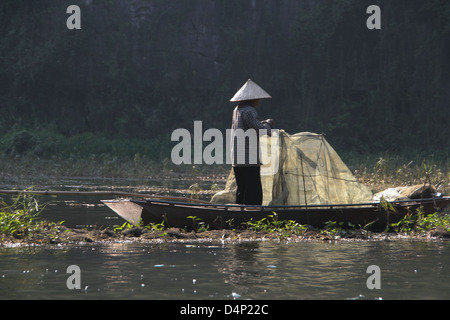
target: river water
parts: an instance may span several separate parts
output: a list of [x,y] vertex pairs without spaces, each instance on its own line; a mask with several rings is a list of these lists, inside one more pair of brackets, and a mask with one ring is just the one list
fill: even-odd
[[[0,249],[0,299],[148,299],[229,300],[260,299],[280,300],[303,299],[450,299],[450,242],[402,241],[364,242],[307,242],[295,243],[249,242],[229,244],[205,243],[179,243],[145,244],[128,243],[95,245],[6,248]],[[80,289],[68,289],[67,282],[72,273],[67,273],[68,267],[73,265],[80,267]],[[371,275],[367,270],[370,265],[378,265],[381,289],[369,289],[366,282]]]
[[[450,299],[450,241],[395,240],[391,241],[285,242],[256,242],[224,243],[190,242],[145,244],[132,242],[73,245],[22,247],[0,247],[0,299],[124,299],[229,300],[266,299],[275,300],[326,299]],[[40,197],[40,202],[48,204],[43,214],[45,218],[57,221],[64,220],[69,227],[80,226],[112,226],[124,223],[114,213],[102,205],[99,197]],[[67,283],[72,274],[67,272],[69,266],[79,266],[80,289],[69,289]],[[375,278],[381,289],[368,289],[368,279]],[[368,273],[368,267],[376,265],[380,272]]]

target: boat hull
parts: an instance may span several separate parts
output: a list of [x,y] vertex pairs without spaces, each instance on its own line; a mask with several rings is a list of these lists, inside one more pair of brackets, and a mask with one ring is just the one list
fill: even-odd
[[121,199],[119,200],[102,200],[103,203],[112,210],[118,215],[130,223],[134,225],[142,224],[147,225],[153,223],[157,223],[161,221],[159,219],[147,211],[145,207],[140,205],[133,202],[129,199]]
[[232,205],[198,204],[165,201],[152,199],[140,200],[119,200],[115,203],[104,201],[105,204],[126,220],[134,224],[141,220],[144,224],[165,222],[165,226],[180,228],[193,228],[193,219],[188,217],[194,217],[208,225],[211,229],[236,228],[249,221],[258,221],[276,212],[278,220],[293,220],[300,224],[309,225],[319,228],[329,221],[342,222],[346,226],[350,224],[361,227],[370,226],[370,230],[384,230],[388,224],[400,221],[406,214],[415,212],[421,206],[425,214],[430,214],[443,209],[450,204],[450,197],[442,197],[435,199],[413,200],[390,203],[395,210],[385,210],[377,203],[372,203],[356,205],[294,206],[244,206]]

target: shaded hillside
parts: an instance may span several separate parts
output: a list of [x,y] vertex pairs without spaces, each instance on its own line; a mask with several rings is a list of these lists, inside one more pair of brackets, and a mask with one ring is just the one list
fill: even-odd
[[[450,82],[450,2],[443,0],[398,0],[394,1],[328,0],[93,0],[39,0],[1,0],[0,5],[0,25],[2,32],[0,46],[0,135],[24,128],[48,128],[67,136],[89,132],[112,138],[154,138],[169,134],[176,128],[192,128],[193,120],[204,120],[204,127],[229,128],[232,106],[228,101],[238,88],[250,77],[272,94],[273,99],[262,103],[259,110],[260,116],[276,118],[276,126],[291,132],[304,131],[325,132],[331,144],[343,149],[366,152],[414,150],[449,150]],[[376,3],[382,8],[382,30],[366,29],[366,8]],[[66,8],[72,4],[80,5],[82,15],[82,30],[66,29]]]

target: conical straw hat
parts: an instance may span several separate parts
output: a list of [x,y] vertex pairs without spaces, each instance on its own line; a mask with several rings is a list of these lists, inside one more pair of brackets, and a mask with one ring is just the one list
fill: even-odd
[[273,98],[267,93],[267,92],[254,82],[250,79],[244,84],[244,85],[234,96],[230,101],[231,102],[236,102],[248,100]]

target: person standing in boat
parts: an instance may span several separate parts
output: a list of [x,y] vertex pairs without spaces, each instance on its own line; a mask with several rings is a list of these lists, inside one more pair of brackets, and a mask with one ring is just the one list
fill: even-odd
[[260,157],[259,136],[265,134],[270,136],[273,125],[273,120],[269,119],[262,121],[258,120],[258,116],[256,108],[261,99],[268,99],[272,97],[258,85],[250,79],[249,79],[229,102],[238,102],[238,106],[234,109],[232,122],[231,139],[231,152],[233,169],[237,186],[236,197],[236,203],[244,205],[261,205],[263,200],[263,195],[261,181],[260,170],[261,164]]

